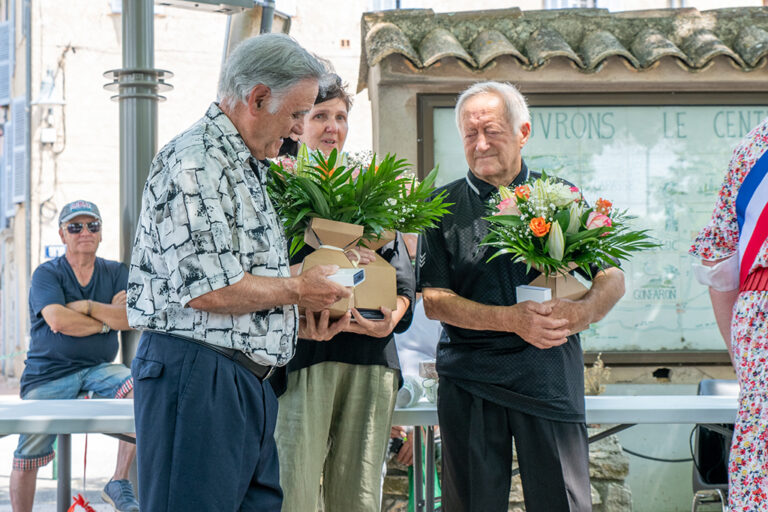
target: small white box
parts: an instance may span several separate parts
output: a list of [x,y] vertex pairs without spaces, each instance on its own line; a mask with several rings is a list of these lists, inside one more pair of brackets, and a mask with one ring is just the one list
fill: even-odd
[[541,287],[526,285],[520,285],[516,287],[516,294],[517,304],[526,301],[531,301],[541,303],[551,300],[551,289],[546,287]]
[[365,270],[361,268],[341,268],[335,273],[328,276],[328,279],[333,281],[346,287],[354,287],[365,281]]

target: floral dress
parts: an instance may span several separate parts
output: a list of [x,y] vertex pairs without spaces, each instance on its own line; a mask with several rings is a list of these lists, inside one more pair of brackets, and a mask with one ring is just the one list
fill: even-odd
[[[729,459],[729,504],[731,512],[751,512],[768,511],[768,373],[766,362],[768,355],[768,291],[744,291],[739,293],[733,309],[731,328],[731,342],[734,365],[740,385],[739,407]],[[768,148],[768,118],[747,136],[734,153],[710,222],[699,234],[689,253],[705,260],[719,260],[732,255],[738,251],[739,230],[735,204],[739,189],[746,175]],[[768,243],[764,241],[751,269],[768,266]]]

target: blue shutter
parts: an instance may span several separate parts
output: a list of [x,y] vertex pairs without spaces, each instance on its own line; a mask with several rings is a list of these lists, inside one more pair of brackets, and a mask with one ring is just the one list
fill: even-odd
[[12,138],[12,122],[7,122],[4,126],[3,155],[3,186],[4,192],[0,206],[5,211],[5,216],[9,218],[15,216],[15,206],[12,200],[13,182],[12,155],[13,151]]
[[0,105],[7,105],[10,103],[11,89],[11,77],[12,73],[11,66],[12,42],[11,22],[4,22],[0,24]]
[[28,183],[27,148],[27,136],[26,138],[28,120],[26,100],[26,97],[22,96],[13,99],[11,106],[11,113],[13,133],[13,149],[12,153],[13,185],[12,193],[13,197],[13,202],[20,203],[25,201]]
[[[6,157],[6,153],[2,150],[2,156],[0,156],[0,230],[1,230],[7,227],[7,220],[5,204],[5,198],[7,194],[6,189],[6,168],[5,163]],[[6,126],[3,124],[3,142],[8,133],[5,130]]]

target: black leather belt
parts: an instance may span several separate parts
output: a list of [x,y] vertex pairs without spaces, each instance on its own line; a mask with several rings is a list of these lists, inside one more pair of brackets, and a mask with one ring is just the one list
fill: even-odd
[[271,375],[275,368],[274,366],[261,365],[250,358],[243,352],[239,350],[227,348],[203,342],[195,339],[170,335],[191,342],[218,353],[224,356],[238,364],[262,381],[268,379]]

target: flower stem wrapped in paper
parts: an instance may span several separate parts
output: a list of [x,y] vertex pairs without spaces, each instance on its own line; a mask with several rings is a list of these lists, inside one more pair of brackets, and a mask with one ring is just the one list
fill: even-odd
[[511,190],[502,186],[490,206],[493,215],[486,217],[490,224],[490,231],[481,244],[497,248],[489,260],[504,255],[510,255],[514,262],[523,262],[543,273],[529,285],[551,289],[551,298],[579,299],[587,292],[587,288],[568,273],[578,267],[590,278],[594,272],[618,265],[634,252],[659,246],[648,237],[647,230],[633,231],[628,228],[627,221],[632,218],[623,211],[616,210],[610,201],[599,198],[594,207],[589,206],[577,188],[543,175]]
[[[316,249],[302,262],[302,271],[321,264],[336,264],[342,269],[355,267],[344,253],[360,244],[375,251],[394,239],[396,231],[417,233],[435,225],[435,221],[448,212],[444,193],[434,195],[435,169],[421,182],[407,173],[409,165],[406,161],[388,154],[378,163],[374,154],[369,164],[357,163],[333,150],[327,158],[320,151],[310,154],[303,145],[293,166],[273,162],[271,169],[273,177],[269,184],[269,193],[284,224],[292,257],[306,244]],[[362,312],[377,313],[382,305],[396,310],[396,286],[395,269],[377,254],[376,260],[364,266],[365,274],[364,281],[354,287],[352,296],[331,306],[331,318],[339,317],[353,306]]]

